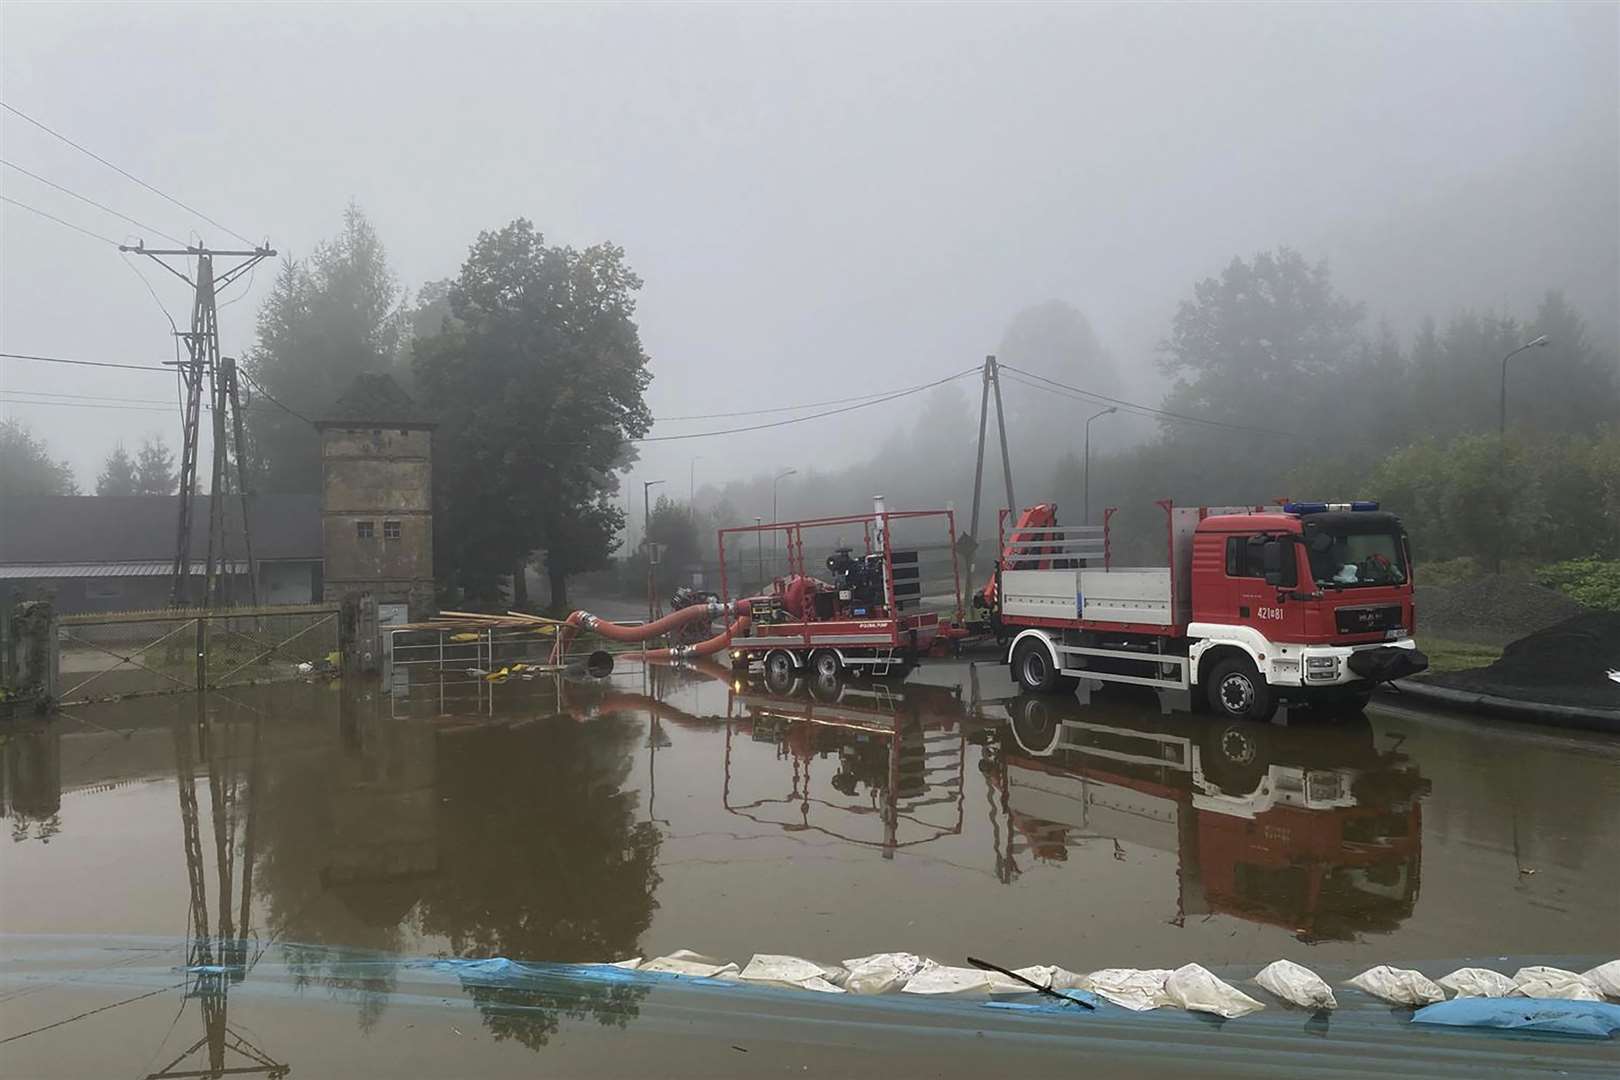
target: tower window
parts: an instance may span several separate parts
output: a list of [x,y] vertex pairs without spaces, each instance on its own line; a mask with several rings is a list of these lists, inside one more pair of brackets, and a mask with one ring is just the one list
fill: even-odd
[[356,521],[356,535],[358,540],[370,540],[374,538],[374,522],[368,520]]
[[396,520],[385,520],[383,523],[383,538],[386,540],[392,540],[396,541],[401,539],[401,522]]

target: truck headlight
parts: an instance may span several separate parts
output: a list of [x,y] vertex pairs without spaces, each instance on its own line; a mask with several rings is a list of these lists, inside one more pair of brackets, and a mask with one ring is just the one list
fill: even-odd
[[1339,657],[1334,656],[1321,656],[1319,657],[1308,657],[1306,661],[1306,676],[1307,680],[1328,681],[1338,678]]

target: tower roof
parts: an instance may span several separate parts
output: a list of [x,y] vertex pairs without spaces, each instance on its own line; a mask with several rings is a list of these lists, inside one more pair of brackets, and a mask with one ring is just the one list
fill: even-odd
[[316,427],[371,426],[394,428],[432,428],[437,424],[399,385],[391,376],[385,373],[359,374],[322,418],[316,421]]

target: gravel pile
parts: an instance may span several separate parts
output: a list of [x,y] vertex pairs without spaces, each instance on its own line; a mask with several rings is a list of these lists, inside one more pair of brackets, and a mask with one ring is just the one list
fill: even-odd
[[1454,585],[1418,585],[1416,589],[1417,625],[1419,643],[1425,635],[1473,643],[1499,646],[1563,622],[1583,613],[1587,609],[1557,591],[1520,579],[1493,575]]
[[1428,677],[1438,685],[1514,698],[1560,704],[1620,708],[1620,685],[1607,677],[1607,670],[1620,670],[1620,613],[1594,611],[1582,613],[1507,644],[1501,658],[1485,668]]

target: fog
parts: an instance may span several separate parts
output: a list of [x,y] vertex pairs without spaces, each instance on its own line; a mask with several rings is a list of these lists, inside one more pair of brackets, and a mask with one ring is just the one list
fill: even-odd
[[[1620,341],[1620,10],[1612,5],[567,6],[8,5],[3,9],[3,99],[228,226],[298,257],[335,232],[351,198],[370,217],[406,287],[454,276],[477,232],[526,216],[554,243],[616,242],[645,281],[637,316],[654,379],[646,397],[656,417],[735,412],[907,387],[979,365],[1021,311],[1057,299],[1084,315],[1110,365],[1048,368],[1051,377],[1158,406],[1166,387],[1153,362],[1179,300],[1234,258],[1285,245],[1330,265],[1337,289],[1401,333],[1462,308],[1527,316],[1547,289],[1562,289],[1600,342]],[[0,266],[4,351],[148,364],[173,356],[167,321],[138,273],[182,325],[190,302],[185,286],[103,244],[7,203]],[[174,396],[167,376],[1,361],[4,415],[25,421],[90,489],[105,453],[159,431],[178,443],[177,411],[150,402]],[[625,490],[662,478],[672,492],[789,469],[830,471],[869,460],[928,407],[922,395],[817,421],[733,436],[644,444]],[[7,113],[1,127],[6,159],[164,231],[227,245],[235,241]],[[114,239],[158,238],[5,168],[4,194]],[[224,352],[246,352],[270,268],[220,310]],[[972,442],[978,386],[969,378],[951,415],[962,444]],[[654,437],[748,425],[734,419],[659,422]],[[1152,432],[1146,422],[1097,426],[1101,450]],[[1009,412],[1029,416],[1042,394],[1007,385]],[[1019,486],[1036,497],[1047,464],[1022,460]],[[35,404],[42,392],[101,396]]]

